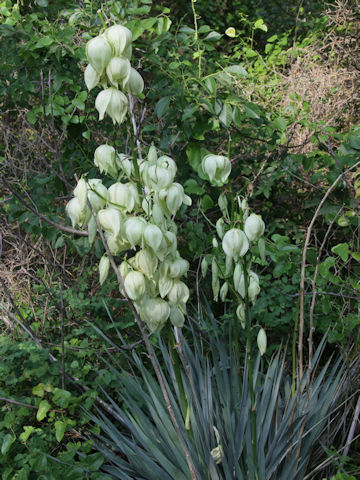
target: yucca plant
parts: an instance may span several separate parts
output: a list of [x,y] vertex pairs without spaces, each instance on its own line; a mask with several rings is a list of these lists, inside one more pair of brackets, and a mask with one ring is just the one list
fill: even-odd
[[[212,333],[199,335],[194,326],[188,330],[191,346],[179,330],[175,329],[176,343],[175,348],[169,348],[160,338],[157,354],[163,377],[183,438],[192,456],[198,480],[229,480],[299,480],[303,478],[313,449],[326,426],[326,418],[333,407],[332,400],[340,384],[341,372],[340,358],[331,368],[330,361],[320,368],[319,363],[324,341],[318,348],[314,356],[317,374],[309,379],[305,374],[301,383],[296,385],[295,394],[287,370],[285,352],[279,352],[264,367],[259,355],[254,363],[253,378],[256,397],[257,465],[252,461],[251,422],[251,402],[246,363],[239,369],[236,354],[217,333],[216,322],[210,311],[205,314],[212,320]],[[128,370],[115,368],[110,360],[105,360],[117,377],[116,398],[102,392],[116,413],[117,420],[100,409],[89,414],[102,431],[93,440],[96,447],[107,459],[103,470],[111,479],[178,480],[191,479],[189,468],[158,383],[149,368],[147,359],[134,352]]]

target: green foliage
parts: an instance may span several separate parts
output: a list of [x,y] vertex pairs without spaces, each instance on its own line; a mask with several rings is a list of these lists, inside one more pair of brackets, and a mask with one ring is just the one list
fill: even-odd
[[[211,318],[213,328],[211,336],[205,334],[202,338],[197,330],[188,333],[192,346],[180,335],[178,347],[170,351],[159,339],[158,353],[164,378],[183,438],[191,452],[197,452],[192,456],[200,479],[238,478],[255,478],[251,457],[250,413],[251,403],[246,371],[239,370],[234,352],[225,339],[219,338],[215,319],[207,309],[205,318]],[[127,479],[140,476],[149,479],[159,479],[190,478],[186,461],[173,426],[159,386],[141,357],[135,353],[128,367],[123,369],[111,367],[117,379],[116,395],[112,402],[117,413],[122,419],[121,424],[117,424],[99,409],[92,416],[93,421],[101,428],[101,434],[95,436],[94,443],[107,460],[102,469],[112,478]],[[341,370],[337,361],[331,369],[328,364],[320,370],[307,389],[305,379],[291,395],[291,379],[287,379],[285,357],[279,353],[268,363],[264,373],[258,357],[254,371],[256,389],[257,451],[260,478],[279,479],[302,479],[308,460],[317,444],[317,440],[326,426],[324,421],[331,405],[331,399],[339,384]],[[221,445],[222,450],[221,461],[216,464],[211,453]],[[315,362],[319,361],[321,345],[315,356]],[[219,434],[219,441],[216,436],[214,426]],[[301,452],[297,461],[297,449]],[[105,398],[109,401],[109,396],[104,392]]]

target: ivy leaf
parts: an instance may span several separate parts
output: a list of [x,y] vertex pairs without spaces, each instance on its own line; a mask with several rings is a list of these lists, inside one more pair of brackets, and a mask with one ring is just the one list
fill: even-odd
[[51,405],[46,401],[48,400],[42,400],[39,405],[39,409],[38,409],[36,417],[38,421],[42,421],[46,416],[51,407]]
[[21,442],[25,443],[33,432],[36,430],[34,426],[24,426],[24,431],[20,434],[19,439]]
[[325,278],[329,276],[329,269],[334,266],[335,262],[335,259],[336,258],[328,256],[325,261],[319,264],[319,272],[321,276]]
[[349,247],[347,243],[341,243],[331,248],[331,251],[337,255],[345,262],[348,260],[349,254],[350,252]]

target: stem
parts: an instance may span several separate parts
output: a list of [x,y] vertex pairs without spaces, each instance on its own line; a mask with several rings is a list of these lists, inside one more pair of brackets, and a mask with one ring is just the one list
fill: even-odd
[[199,45],[198,34],[197,14],[196,13],[194,4],[196,0],[191,0],[191,3],[194,20],[194,30],[195,28],[194,39],[195,41],[197,46],[198,64],[198,73],[199,79],[201,76],[201,70],[202,72],[201,65],[201,55],[202,53]]
[[250,392],[251,402],[251,436],[252,450],[253,462],[255,473],[255,478],[257,478],[257,430],[256,407],[256,400],[254,388],[253,377],[253,364],[251,344],[252,336],[250,320],[249,307],[248,285],[249,286],[247,267],[247,263],[245,259],[243,259],[244,280],[245,294],[245,309],[246,331],[247,341],[246,350],[248,362],[248,380]]

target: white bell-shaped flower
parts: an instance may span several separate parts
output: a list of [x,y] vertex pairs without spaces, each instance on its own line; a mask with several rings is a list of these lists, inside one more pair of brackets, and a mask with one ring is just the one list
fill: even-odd
[[137,96],[139,96],[142,92],[144,88],[144,82],[142,76],[135,69],[131,67],[129,72],[127,76],[123,81],[122,86],[124,90],[132,95]]
[[110,267],[110,261],[108,256],[107,255],[103,255],[99,263],[99,282],[101,286],[105,281],[108,275]]
[[170,320],[173,326],[180,328],[182,328],[184,324],[185,320],[185,319],[184,315],[180,309],[175,307],[171,307],[170,312]]
[[87,205],[87,196],[88,188],[86,180],[82,177],[78,182],[76,187],[74,190],[74,195],[79,201],[79,203],[81,210],[85,210],[85,209]]
[[169,261],[169,266],[168,273],[169,277],[174,279],[178,279],[183,276],[188,272],[189,266],[189,262],[179,256],[174,260],[170,262]]
[[124,226],[124,233],[132,248],[138,245],[141,245],[144,231],[146,227],[147,223],[145,219],[141,217],[130,217],[125,221]]
[[117,89],[111,86],[110,88],[103,90],[98,94],[95,102],[95,106],[99,113],[99,120],[101,121],[106,113],[110,116],[114,124],[116,123],[120,124],[124,121],[127,111],[128,101],[125,95]]
[[165,323],[169,317],[170,313],[170,307],[168,303],[164,300],[160,298],[150,298],[145,300],[142,304],[140,312],[141,317],[147,324],[152,331],[159,331]]
[[101,179],[88,179],[88,185],[89,187],[87,196],[89,201],[96,212],[102,208],[103,208],[108,198],[108,191],[106,187],[102,183]]
[[236,259],[239,257],[243,257],[247,252],[249,248],[249,242],[247,237],[243,231],[239,229],[234,228],[225,233],[222,242],[222,247],[226,255]]
[[91,216],[91,212],[89,208],[82,209],[78,198],[74,196],[67,204],[65,208],[66,212],[70,219],[73,227],[77,225],[81,226],[86,225],[90,220]]
[[115,150],[112,146],[104,144],[100,146],[95,150],[94,157],[94,163],[99,169],[101,173],[104,172],[115,178],[117,177],[118,173],[118,168],[115,159]]
[[185,283],[179,280],[175,280],[171,289],[168,294],[168,299],[176,306],[182,303],[186,303],[189,297],[189,290]]
[[128,47],[131,46],[132,38],[132,34],[130,30],[125,27],[121,25],[114,25],[105,30],[104,36],[111,47],[113,56],[121,56]]
[[84,78],[86,86],[88,89],[90,91],[98,85],[100,80],[101,75],[93,68],[91,64],[88,64],[85,70],[84,74]]
[[124,281],[125,289],[128,296],[131,300],[138,301],[144,296],[146,288],[146,284],[144,275],[140,272],[136,271],[130,271],[127,275]]
[[110,59],[110,60],[106,68],[106,73],[110,83],[115,87],[118,88],[119,83],[121,82],[130,75],[130,71],[131,67],[128,59],[123,57],[114,57]]
[[246,220],[244,226],[244,230],[246,235],[250,241],[256,241],[260,239],[264,233],[265,229],[265,225],[261,217],[260,216],[253,213]]
[[163,234],[160,228],[155,225],[151,224],[150,224],[145,227],[143,235],[144,239],[144,240],[147,246],[151,248],[154,252],[157,252],[160,248],[161,244],[164,239]]
[[98,212],[98,219],[102,229],[116,237],[120,235],[121,226],[122,222],[122,218],[120,213],[116,208],[108,207],[110,208],[103,209]]
[[137,189],[130,183],[122,184],[124,183],[117,182],[110,186],[108,190],[109,196],[108,198],[113,207],[121,209],[127,212],[133,211],[135,206],[138,205],[139,199]]
[[158,259],[149,249],[145,248],[136,253],[135,259],[135,264],[139,271],[143,273],[147,277],[151,279],[154,277],[158,264]]
[[254,272],[250,271],[249,274],[249,280],[248,293],[250,301],[254,304],[258,295],[260,291],[259,279],[258,275]]
[[86,46],[86,55],[89,62],[96,72],[101,75],[103,72],[111,57],[111,47],[105,38],[101,36],[97,36],[89,41]]
[[203,158],[201,163],[203,171],[208,177],[211,183],[217,186],[221,186],[224,185],[228,178],[231,171],[231,165],[230,160],[226,157],[220,155],[208,154]]

